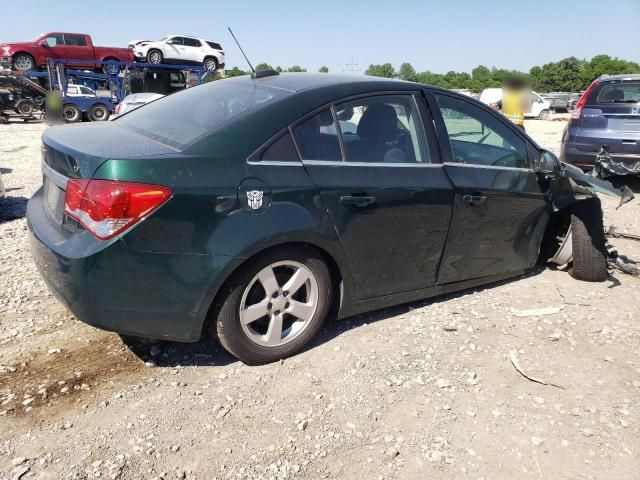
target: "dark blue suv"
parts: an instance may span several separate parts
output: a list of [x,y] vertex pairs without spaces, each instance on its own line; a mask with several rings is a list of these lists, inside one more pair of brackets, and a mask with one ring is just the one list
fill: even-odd
[[592,169],[596,155],[604,146],[614,161],[630,164],[640,161],[640,74],[603,76],[593,82],[581,97],[563,134],[561,153],[561,160],[587,170]]

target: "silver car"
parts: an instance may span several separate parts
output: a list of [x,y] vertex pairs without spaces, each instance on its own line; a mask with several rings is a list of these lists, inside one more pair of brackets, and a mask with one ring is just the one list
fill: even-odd
[[154,93],[137,93],[135,94],[131,94],[125,97],[116,107],[114,113],[111,117],[111,120],[127,112],[135,109],[141,106],[163,97],[165,95]]

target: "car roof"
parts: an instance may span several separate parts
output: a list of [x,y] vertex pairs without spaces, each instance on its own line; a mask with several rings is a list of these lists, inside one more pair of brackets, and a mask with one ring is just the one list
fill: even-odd
[[605,74],[600,77],[601,82],[602,81],[627,80],[640,80],[640,74],[623,74],[611,75]]
[[[309,73],[298,72],[294,73],[282,73],[255,79],[250,76],[235,77],[230,80],[236,81],[253,83],[289,91],[292,92],[297,92],[336,85],[343,85],[348,84],[352,85],[359,84],[375,85],[383,89],[402,89],[415,88],[418,84],[395,79],[377,77],[360,75],[317,73]],[[425,87],[425,85],[420,85],[420,87]]]

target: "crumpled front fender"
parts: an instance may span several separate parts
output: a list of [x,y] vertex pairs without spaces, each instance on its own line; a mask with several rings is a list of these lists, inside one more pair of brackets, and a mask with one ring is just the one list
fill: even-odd
[[621,189],[617,189],[609,182],[586,174],[581,170],[575,166],[563,163],[561,173],[550,182],[552,204],[555,211],[561,210],[580,200],[587,198],[595,197],[599,193],[621,199],[618,208],[635,197],[633,193],[627,186]]

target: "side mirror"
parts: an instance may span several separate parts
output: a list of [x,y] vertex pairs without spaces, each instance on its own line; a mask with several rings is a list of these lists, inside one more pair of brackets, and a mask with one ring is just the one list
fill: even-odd
[[49,47],[49,45],[47,41],[45,40],[43,40],[39,42],[39,45],[43,47]]
[[562,169],[562,165],[560,161],[556,155],[551,152],[547,150],[542,150],[538,158],[534,163],[534,167],[536,172],[555,176],[560,176]]

